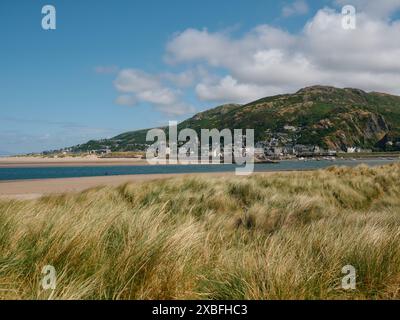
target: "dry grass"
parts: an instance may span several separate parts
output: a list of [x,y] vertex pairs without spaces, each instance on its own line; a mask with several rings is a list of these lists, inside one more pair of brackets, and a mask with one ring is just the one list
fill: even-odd
[[[377,168],[334,168],[313,172],[257,175],[247,178],[232,177],[220,178],[177,178],[166,180],[124,185],[117,188],[98,188],[75,195],[50,196],[30,201],[0,201],[0,298],[7,299],[267,299],[400,299],[400,164]],[[41,290],[41,271],[44,265],[53,265],[57,271],[57,287],[54,292]],[[341,289],[342,267],[349,264],[357,268],[357,291],[345,291]]]

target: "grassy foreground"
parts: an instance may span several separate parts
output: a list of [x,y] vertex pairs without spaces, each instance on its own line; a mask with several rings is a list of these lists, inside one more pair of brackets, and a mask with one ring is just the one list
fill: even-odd
[[[395,164],[377,168],[359,167],[354,169],[337,168],[305,173],[281,173],[248,177],[202,178],[181,178],[93,189],[76,195],[51,196],[32,201],[0,201],[0,298],[7,299],[269,299],[400,299],[400,164]],[[357,268],[357,290],[347,291],[341,289],[342,267],[349,264]],[[53,265],[57,271],[57,286],[54,291],[41,289],[42,269],[44,265]]]

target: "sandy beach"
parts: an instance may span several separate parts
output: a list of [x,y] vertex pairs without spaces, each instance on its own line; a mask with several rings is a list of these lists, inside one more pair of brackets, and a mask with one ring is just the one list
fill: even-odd
[[[21,199],[21,200],[38,198],[44,195],[77,192],[100,186],[117,186],[129,182],[134,182],[163,179],[179,176],[224,176],[234,174],[234,173],[220,172],[222,173],[199,173],[181,174],[177,173],[169,174],[151,174],[129,175],[105,176],[89,177],[67,178],[26,180],[8,181],[0,181],[0,199]],[[143,159],[127,158],[99,158],[95,156],[88,156],[86,157],[73,157],[53,158],[31,157],[6,157],[0,158],[0,168],[37,167],[41,167],[74,166],[78,167],[85,166],[119,166],[148,165],[147,161]]]
[[66,157],[54,158],[32,157],[0,157],[0,168],[27,167],[71,166],[112,166],[116,165],[121,166],[144,165],[148,164],[145,159],[131,158],[101,158],[94,156],[88,156],[86,157]]
[[[209,177],[234,175],[234,172],[218,172],[214,173],[206,172],[204,173],[178,173],[118,175],[86,177],[66,178],[58,178],[40,179],[0,181],[0,199],[8,198],[15,199],[34,199],[44,195],[77,192],[100,186],[117,186],[129,182],[136,182],[152,180],[163,179],[180,176],[211,176]],[[61,166],[59,167],[74,166],[78,167],[85,166],[122,166],[147,165],[146,160],[139,159],[117,158],[100,158],[93,156],[88,157],[43,158],[35,157],[18,157],[0,158],[0,168],[44,167]],[[284,171],[264,172],[259,172],[256,174],[271,174],[278,172],[288,172],[293,170]]]
[[30,180],[10,181],[0,182],[0,199],[16,199],[25,200],[38,198],[44,195],[74,192],[79,192],[88,189],[100,186],[117,186],[129,182],[136,182],[170,178],[180,176],[213,176],[211,177],[232,175],[235,173],[194,173],[192,174],[162,174],[140,175],[109,176],[95,177],[71,178],[50,179]]

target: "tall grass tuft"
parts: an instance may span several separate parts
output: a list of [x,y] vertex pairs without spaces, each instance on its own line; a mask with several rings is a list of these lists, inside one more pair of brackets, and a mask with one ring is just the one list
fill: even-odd
[[[333,168],[312,172],[259,174],[249,177],[183,177],[111,187],[96,188],[77,194],[53,195],[30,201],[0,200],[0,298],[5,299],[400,299],[400,164],[393,164],[381,167]],[[342,268],[346,265],[353,265],[357,272],[357,290],[345,290],[341,288]],[[56,290],[44,290],[41,285],[42,269],[46,265],[54,266],[57,273]]]

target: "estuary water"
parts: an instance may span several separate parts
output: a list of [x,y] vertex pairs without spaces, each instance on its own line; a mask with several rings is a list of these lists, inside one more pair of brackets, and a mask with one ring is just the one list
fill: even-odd
[[[0,181],[35,179],[87,177],[104,176],[127,175],[171,174],[205,173],[222,172],[234,172],[236,165],[225,165],[143,165],[121,166],[84,166],[74,167],[70,166],[66,167],[28,167],[6,168],[0,168]],[[304,161],[295,160],[285,161],[275,164],[255,164],[254,172],[290,171],[313,170],[334,166],[346,166],[353,167],[362,164],[373,166],[382,165],[400,161],[397,159],[393,160],[383,159],[374,159],[372,160],[342,160],[330,161],[326,160],[318,161],[314,160]]]

